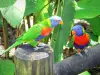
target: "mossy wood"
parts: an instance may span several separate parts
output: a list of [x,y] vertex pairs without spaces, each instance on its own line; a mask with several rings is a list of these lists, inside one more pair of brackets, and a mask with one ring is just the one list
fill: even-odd
[[53,75],[53,55],[52,48],[45,44],[40,44],[36,47],[38,48],[33,48],[32,46],[25,44],[27,45],[23,45],[17,48],[15,52],[14,61],[16,65],[16,70],[15,75]]

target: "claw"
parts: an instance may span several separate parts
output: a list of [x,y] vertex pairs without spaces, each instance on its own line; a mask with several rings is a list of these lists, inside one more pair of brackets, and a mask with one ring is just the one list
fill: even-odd
[[34,49],[35,51],[39,49],[40,48],[36,47]]
[[81,54],[81,51],[82,50],[78,49],[78,53],[77,54],[82,57],[84,56]]
[[80,56],[82,57],[84,56],[80,53],[76,53]]
[[80,51],[82,50],[78,49],[78,53],[82,52]]

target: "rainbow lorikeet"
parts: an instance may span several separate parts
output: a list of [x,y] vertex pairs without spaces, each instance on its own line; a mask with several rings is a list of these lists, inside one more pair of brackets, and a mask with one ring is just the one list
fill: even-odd
[[36,47],[41,39],[42,39],[50,34],[50,33],[53,29],[55,27],[60,24],[61,26],[63,23],[63,22],[61,18],[62,17],[57,16],[53,16],[43,21],[32,26],[28,31],[23,34],[18,38],[17,38],[16,42],[7,49],[2,52],[0,52],[0,56],[1,55],[6,52],[19,45],[23,43],[27,43],[34,47]]
[[72,33],[74,40],[74,42],[73,43],[75,48],[78,49],[78,53],[80,54],[81,50],[82,50],[89,45],[90,40],[89,39],[89,35],[86,33],[85,32],[84,28],[80,25],[75,25],[75,27],[74,25],[72,29]]

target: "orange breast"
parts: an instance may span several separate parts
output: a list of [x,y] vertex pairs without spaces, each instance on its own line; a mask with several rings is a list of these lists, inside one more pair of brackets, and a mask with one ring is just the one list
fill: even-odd
[[44,36],[48,36],[52,30],[54,28],[50,28],[46,27],[42,29],[41,35]]
[[74,41],[75,39],[74,43],[78,45],[84,45],[88,43],[89,41],[89,35],[87,34],[85,34],[81,36],[74,36]]

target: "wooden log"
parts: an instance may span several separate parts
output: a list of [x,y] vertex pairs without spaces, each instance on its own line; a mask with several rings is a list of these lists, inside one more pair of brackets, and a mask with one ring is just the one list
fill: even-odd
[[16,65],[16,70],[15,75],[53,75],[53,52],[51,47],[46,44],[41,43],[35,48],[32,47],[32,46],[25,44],[27,45],[23,45],[17,48],[15,52],[14,61]]
[[77,54],[74,55],[65,59],[60,62],[56,63],[54,66],[54,75],[77,75],[82,72],[86,70],[94,68],[99,65],[100,67],[100,43],[99,45],[89,48],[87,53],[82,52],[82,55],[84,56],[81,56]]

